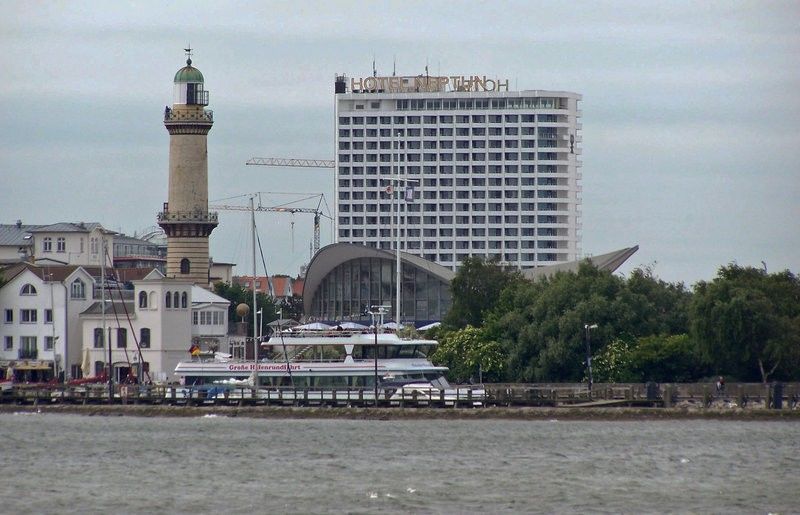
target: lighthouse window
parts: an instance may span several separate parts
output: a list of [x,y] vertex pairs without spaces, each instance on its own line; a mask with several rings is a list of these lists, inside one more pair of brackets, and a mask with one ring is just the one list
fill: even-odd
[[180,270],[181,274],[189,274],[190,272],[190,263],[189,259],[185,258],[183,258],[180,263]]

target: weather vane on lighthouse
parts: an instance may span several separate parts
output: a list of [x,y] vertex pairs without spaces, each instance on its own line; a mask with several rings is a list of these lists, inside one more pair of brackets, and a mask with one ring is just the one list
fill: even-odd
[[188,47],[184,49],[187,59],[187,65],[191,65],[191,62],[192,50],[190,45],[188,45]]

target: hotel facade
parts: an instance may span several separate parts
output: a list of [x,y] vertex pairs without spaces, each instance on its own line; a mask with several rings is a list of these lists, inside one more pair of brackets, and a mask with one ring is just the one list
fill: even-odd
[[349,78],[337,75],[335,83],[336,143],[335,218],[337,241],[388,250],[394,249],[398,239],[401,250],[454,270],[468,255],[497,260],[505,266],[522,269],[575,261],[580,255],[581,151],[579,93],[534,90],[510,91],[507,80],[479,76],[435,77],[430,76]]

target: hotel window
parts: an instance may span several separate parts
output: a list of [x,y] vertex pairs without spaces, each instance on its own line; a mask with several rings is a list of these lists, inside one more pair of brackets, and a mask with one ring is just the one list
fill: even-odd
[[66,244],[65,239],[64,237],[60,237],[58,238],[57,239],[57,252],[62,253],[64,253],[66,249]]
[[177,309],[181,306],[179,304],[180,302],[180,297],[179,292],[174,292],[173,297],[173,305],[175,309]]
[[5,315],[4,319],[5,323],[13,323],[13,309],[5,309]]
[[52,252],[52,239],[49,237],[45,237],[43,240],[43,252]]
[[186,309],[188,304],[188,296],[186,292],[183,292],[181,295],[181,307],[182,309]]
[[38,318],[36,309],[20,309],[20,319],[21,323],[36,323]]
[[51,309],[45,309],[44,312],[45,321],[43,322],[51,324],[53,323],[53,310]]
[[185,258],[183,258],[180,262],[180,273],[183,274],[189,274],[190,272],[190,263],[189,259]]
[[4,346],[4,350],[13,350],[13,336],[5,336]]
[[170,292],[166,292],[165,297],[165,308],[171,308],[172,306],[171,301],[172,297]]
[[35,288],[32,284],[25,284],[22,288],[20,292],[20,295],[35,295],[37,294],[37,290]]
[[193,325],[198,325],[198,313],[199,312],[195,311],[192,313],[192,317],[193,321],[192,320]]
[[[146,292],[140,290],[139,295],[139,300],[138,304],[140,309],[145,309],[148,307],[147,296]],[[75,285],[73,282],[73,292],[74,290]]]

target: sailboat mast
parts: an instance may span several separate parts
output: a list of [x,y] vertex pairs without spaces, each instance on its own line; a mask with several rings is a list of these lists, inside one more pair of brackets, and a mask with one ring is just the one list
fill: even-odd
[[258,387],[258,344],[256,336],[258,327],[257,322],[257,303],[256,280],[256,228],[255,221],[254,196],[250,196],[251,224],[252,262],[252,271],[253,279],[252,283],[253,305],[253,329],[254,371],[254,387]]
[[105,286],[106,280],[105,266],[106,254],[106,241],[104,236],[101,232],[101,298],[102,342],[104,346],[107,346],[108,352],[107,361],[108,387],[109,403],[113,403],[113,395],[112,360],[112,354],[111,347],[107,332],[106,315],[106,290]]

